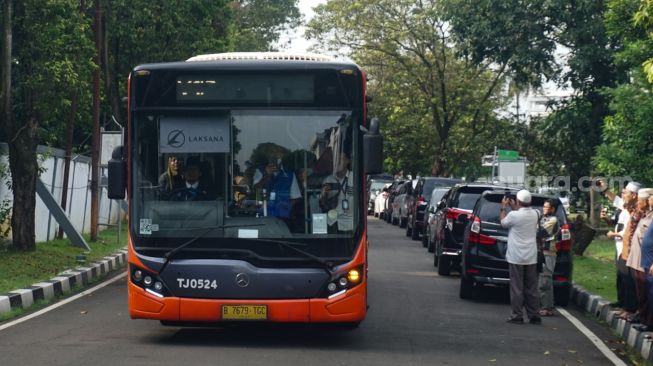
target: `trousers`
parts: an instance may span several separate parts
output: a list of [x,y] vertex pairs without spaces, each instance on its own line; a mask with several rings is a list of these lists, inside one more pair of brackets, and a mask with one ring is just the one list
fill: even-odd
[[526,308],[526,314],[529,319],[539,317],[540,303],[540,299],[538,287],[538,281],[537,264],[525,265],[513,264],[509,263],[510,289],[511,313],[511,318],[523,318],[523,309]]

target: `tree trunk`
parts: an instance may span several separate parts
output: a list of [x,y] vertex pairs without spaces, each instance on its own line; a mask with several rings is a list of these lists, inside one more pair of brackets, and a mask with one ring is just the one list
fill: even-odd
[[2,85],[0,91],[0,99],[2,102],[2,119],[0,122],[0,127],[6,132],[11,123],[12,118],[11,91],[11,69],[12,47],[12,0],[5,0],[3,4],[4,5],[2,10],[3,16],[3,31],[2,66],[1,71]]
[[38,172],[37,153],[37,140],[36,136],[38,125],[37,119],[31,116],[21,128],[16,124],[10,129],[12,138],[9,142],[9,154],[10,168],[12,175],[13,207],[11,226],[13,239],[12,245],[16,250],[31,251],[36,250],[35,237],[35,214],[36,192],[36,181]]

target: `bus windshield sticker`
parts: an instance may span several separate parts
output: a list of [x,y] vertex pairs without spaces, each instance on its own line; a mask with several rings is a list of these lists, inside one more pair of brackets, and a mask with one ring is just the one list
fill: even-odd
[[139,231],[140,235],[151,235],[153,230],[152,229],[152,220],[150,219],[140,219]]
[[160,123],[160,153],[228,153],[230,150],[229,127],[228,119],[225,117],[192,117],[162,116]]
[[313,214],[312,217],[312,233],[315,234],[327,234],[327,215],[325,214],[319,213],[321,214]]
[[238,238],[258,238],[258,232],[260,231],[253,229],[239,229],[238,232]]

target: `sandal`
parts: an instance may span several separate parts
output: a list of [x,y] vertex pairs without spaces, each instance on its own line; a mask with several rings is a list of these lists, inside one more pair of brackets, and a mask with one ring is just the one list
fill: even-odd
[[552,311],[548,309],[542,309],[539,311],[539,315],[542,317],[549,317],[554,315],[553,311]]

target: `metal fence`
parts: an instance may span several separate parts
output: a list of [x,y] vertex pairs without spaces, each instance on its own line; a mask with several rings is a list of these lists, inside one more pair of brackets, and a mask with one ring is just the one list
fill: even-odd
[[[90,219],[91,197],[90,185],[91,171],[91,158],[80,154],[72,157],[70,165],[68,187],[63,188],[64,174],[65,152],[63,150],[44,146],[38,146],[39,164],[42,170],[40,178],[56,201],[60,203],[64,188],[68,190],[68,197],[65,212],[76,230],[82,234],[90,232],[91,226]],[[125,214],[123,202],[108,199],[105,186],[100,183],[99,218],[99,231],[109,226],[116,225]],[[59,229],[59,225],[37,194],[35,218],[36,241],[47,241],[53,239]],[[0,176],[0,202],[7,200],[12,201],[12,193],[7,187],[5,179],[10,179],[9,172],[4,180]],[[4,143],[0,143],[0,164],[3,164],[8,172],[8,146]],[[102,177],[106,176],[106,168],[100,169]],[[100,179],[101,183],[107,179]]]

